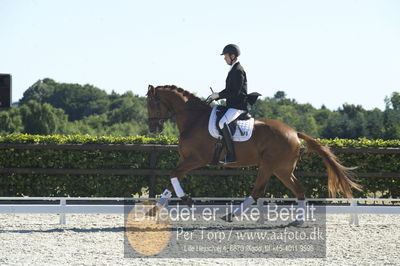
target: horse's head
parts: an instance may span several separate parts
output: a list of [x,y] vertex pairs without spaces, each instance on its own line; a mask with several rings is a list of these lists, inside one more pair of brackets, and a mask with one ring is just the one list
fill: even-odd
[[151,85],[149,85],[147,95],[148,122],[150,132],[158,134],[162,132],[164,123],[169,117],[169,110],[167,105],[165,101],[163,101],[157,93],[157,90]]

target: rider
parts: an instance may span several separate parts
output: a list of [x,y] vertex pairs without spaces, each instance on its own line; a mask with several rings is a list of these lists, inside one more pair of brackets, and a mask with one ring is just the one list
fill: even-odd
[[224,47],[222,54],[227,64],[231,66],[231,68],[226,79],[226,86],[224,90],[218,93],[214,93],[209,97],[214,100],[221,99],[226,99],[226,104],[227,110],[219,122],[219,126],[222,131],[227,150],[227,154],[224,161],[220,161],[221,163],[228,164],[235,163],[236,160],[232,136],[228,125],[243,113],[248,112],[246,99],[247,91],[247,80],[245,71],[237,59],[240,54],[240,51],[238,46],[234,44],[229,44]]

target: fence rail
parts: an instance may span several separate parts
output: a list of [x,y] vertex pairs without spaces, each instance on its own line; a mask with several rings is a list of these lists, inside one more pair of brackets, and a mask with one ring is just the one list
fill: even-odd
[[[0,214],[19,213],[35,213],[60,214],[60,224],[66,224],[66,214],[70,214],[83,213],[87,214],[91,213],[102,214],[127,214],[135,204],[139,204],[145,202],[158,200],[155,198],[89,198],[85,197],[81,198],[73,197],[0,197]],[[313,202],[325,202],[323,206],[316,204],[315,207],[316,213],[331,214],[349,214],[349,221],[350,225],[359,225],[359,214],[400,214],[400,206],[396,205],[389,206],[384,204],[375,205],[376,202],[398,203],[400,199],[386,199],[364,198],[353,199],[333,198],[316,198],[314,199],[307,199],[308,204],[313,204]],[[229,206],[226,204],[231,204],[238,208],[238,202],[243,201],[243,198],[192,198],[195,202],[195,213],[203,213],[204,208],[215,207],[216,213],[223,214]],[[260,214],[258,222],[263,225],[265,222],[264,214],[266,213],[265,202],[282,202],[289,206],[298,200],[294,198],[259,198],[256,204],[249,207],[250,209],[257,208]],[[212,205],[203,205],[207,201],[218,201]],[[169,202],[174,201],[180,202],[180,198],[171,198]],[[110,202],[114,204],[104,204]],[[55,204],[49,202],[57,202]]]
[[[142,144],[30,144],[18,144],[0,143],[0,150],[4,149],[33,150],[83,150],[130,151],[144,151],[150,153],[150,164],[148,169],[76,169],[54,168],[4,168],[0,169],[0,174],[36,174],[63,175],[67,174],[76,175],[116,175],[149,176],[149,197],[155,197],[155,186],[157,176],[167,176],[171,173],[169,169],[160,170],[156,169],[157,157],[157,152],[166,151],[178,151],[178,145]],[[334,152],[343,153],[363,153],[386,154],[400,154],[400,148],[394,147],[330,147]],[[244,175],[256,175],[256,170],[211,169],[191,170],[189,173],[195,175],[237,176]],[[357,173],[358,176],[368,178],[385,178],[400,177],[400,172],[389,173]],[[300,177],[326,177],[327,173],[319,173],[303,171],[296,171],[296,175]]]
[[[171,145],[149,144],[34,144],[30,143],[22,144],[0,143],[0,149],[24,149],[28,150],[32,149],[47,150],[120,150],[143,151],[149,151],[147,152],[156,151],[178,151],[178,145]],[[336,152],[345,153],[367,153],[390,154],[400,154],[400,148],[396,147],[330,147],[332,151]]]

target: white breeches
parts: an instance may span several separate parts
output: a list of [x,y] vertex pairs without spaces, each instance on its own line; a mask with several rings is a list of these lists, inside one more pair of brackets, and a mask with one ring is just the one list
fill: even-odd
[[228,124],[234,120],[243,113],[245,113],[245,111],[232,108],[229,108],[226,112],[222,117],[219,122],[219,125],[220,129],[223,129],[225,123]]

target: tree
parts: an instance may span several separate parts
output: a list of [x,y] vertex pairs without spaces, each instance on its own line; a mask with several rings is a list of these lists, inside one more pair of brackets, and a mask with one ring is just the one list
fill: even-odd
[[393,92],[390,98],[389,97],[385,97],[386,109],[388,109],[392,108],[394,110],[400,110],[400,93],[396,92]]
[[365,110],[360,106],[344,104],[339,110],[332,115],[330,117],[325,128],[322,131],[322,137],[327,138],[336,138],[334,137],[354,139],[361,137],[365,137],[367,133],[366,127],[367,123],[364,114]]
[[111,102],[110,107],[111,110],[107,113],[109,122],[109,124],[121,123],[128,122],[132,122],[134,121],[143,123],[143,122],[147,121],[147,116],[146,103],[145,99],[133,95],[132,92],[127,92],[120,97]]
[[314,118],[318,129],[317,128],[318,133],[317,135],[318,137],[321,136],[322,132],[327,126],[327,124],[332,114],[332,112],[326,108],[322,108],[321,106],[321,109],[317,110],[314,112],[313,113]]
[[96,114],[101,114],[106,112],[110,103],[109,98],[106,92],[88,84],[84,85],[65,83],[58,83],[51,79],[44,79],[38,81],[27,90],[20,102],[22,104],[26,104],[31,100],[41,103],[48,103],[55,107],[63,109],[68,115],[70,121],[80,120],[84,117]]
[[272,101],[267,99],[263,100],[257,100],[257,102],[253,105],[251,107],[250,112],[253,117],[260,118],[264,118],[271,119],[271,118],[273,115],[273,105],[276,105],[276,103],[272,103]]
[[380,110],[376,108],[374,110],[370,111],[366,111],[365,115],[366,121],[366,131],[367,129],[366,137],[374,139],[383,138],[385,134],[384,121],[384,116],[381,110]]
[[24,132],[30,134],[41,134],[43,135],[64,133],[67,122],[67,116],[62,109],[55,108],[49,104],[45,103],[41,104],[35,101],[31,100],[26,104],[21,106],[20,109],[21,116],[24,127]]
[[400,139],[400,93],[396,92],[393,92],[390,98],[388,97],[385,98],[386,108],[383,114],[383,121],[385,130],[384,137],[387,139]]
[[[26,90],[19,106],[0,112],[0,134],[6,134],[16,132],[22,132],[42,134],[79,134],[125,136],[134,135],[149,135],[147,123],[147,107],[146,97],[140,97],[129,91],[121,95],[113,91],[109,94],[91,85],[83,85],[67,83],[59,83],[51,79],[47,78],[36,82]],[[357,138],[362,137],[392,139],[400,139],[400,93],[396,92],[385,98],[386,108],[384,112],[378,109],[369,111],[365,110],[359,105],[345,104],[336,111],[331,111],[323,105],[318,110],[309,104],[298,104],[295,99],[289,99],[284,91],[277,91],[273,97],[260,99],[252,106],[250,113],[257,118],[275,119],[286,123],[299,131],[303,131],[315,137],[340,138]],[[178,133],[175,123],[171,121],[165,123],[164,134],[177,137]]]
[[54,92],[55,87],[57,84],[54,80],[47,78],[46,79],[40,80],[35,83],[24,92],[23,97],[19,102],[20,105],[26,104],[31,100],[33,100],[40,103],[48,101],[50,97]]
[[177,136],[179,135],[179,131],[177,127],[175,122],[167,121],[164,123],[164,127],[163,134],[166,136]]
[[315,137],[319,136],[318,127],[318,126],[314,117],[310,114],[303,114],[300,116],[300,120],[296,127],[296,130],[299,131],[303,132],[307,132],[307,134],[313,137]]
[[278,100],[283,99],[287,98],[286,97],[286,93],[283,91],[277,91],[274,95],[274,99]]
[[384,117],[383,121],[385,130],[384,137],[386,139],[400,139],[400,110],[388,109],[387,108],[384,112],[383,117]]
[[276,117],[272,118],[281,121],[289,125],[294,128],[297,128],[297,125],[299,125],[299,116],[296,111],[294,107],[289,105],[281,105],[283,106],[279,106],[276,113]]
[[393,107],[394,110],[400,110],[400,93],[396,92],[393,92],[391,99],[391,103]]
[[55,107],[64,109],[63,110],[68,114],[70,122],[71,121],[79,120],[87,116],[95,114],[100,114],[105,113],[108,109],[109,105],[109,101],[108,96],[106,92],[95,87],[91,85],[86,85],[82,86],[78,84],[69,84],[63,83],[57,85],[54,89],[54,93],[50,96],[48,102]]
[[12,133],[18,133],[23,132],[24,129],[18,107],[11,107],[8,111],[4,111],[0,112],[0,135],[4,135]]

